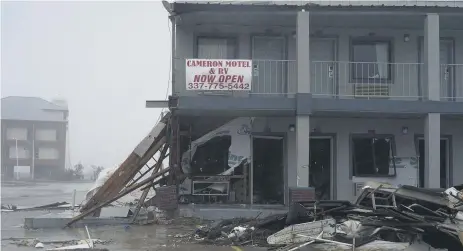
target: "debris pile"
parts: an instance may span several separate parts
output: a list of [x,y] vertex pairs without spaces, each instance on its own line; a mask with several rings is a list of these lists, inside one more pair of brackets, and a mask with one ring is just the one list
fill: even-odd
[[446,189],[426,189],[409,186],[394,187],[386,184],[376,183],[367,183],[355,204],[348,201],[311,201],[294,203],[290,208],[287,214],[275,215],[262,219],[241,219],[225,220],[213,226],[198,228],[193,235],[197,241],[222,245],[252,245],[267,246],[271,249],[284,250],[296,250],[309,245],[316,250],[443,250],[453,251],[463,250],[463,186]]
[[252,219],[238,218],[227,220],[225,220],[210,226],[200,226],[193,234],[196,241],[219,245],[228,245],[232,244],[237,245],[254,245],[265,246],[267,242],[267,237],[274,233],[278,232],[280,230],[285,226],[286,214],[281,214],[277,215],[273,215],[262,219],[250,218]]

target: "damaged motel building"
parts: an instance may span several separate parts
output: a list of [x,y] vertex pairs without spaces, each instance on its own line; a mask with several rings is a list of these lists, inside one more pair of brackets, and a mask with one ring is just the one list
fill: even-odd
[[321,1],[315,3],[273,2],[227,2],[163,2],[170,16],[172,32],[172,94],[167,101],[146,101],[147,108],[169,108],[169,129],[166,137],[169,144],[169,168],[176,170],[178,199],[180,204],[234,204],[286,206],[301,200],[354,200],[368,181],[384,182],[395,186],[404,185],[431,188],[446,188],[463,182],[463,10],[456,3],[451,6],[421,3],[393,5],[397,2],[370,2],[366,5],[343,2]]

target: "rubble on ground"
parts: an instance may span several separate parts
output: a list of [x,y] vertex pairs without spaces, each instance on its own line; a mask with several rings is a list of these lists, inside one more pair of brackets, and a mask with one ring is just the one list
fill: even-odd
[[355,203],[347,201],[311,201],[294,203],[286,214],[273,215],[262,219],[253,218],[249,219],[237,218],[230,220],[225,220],[211,225],[198,227],[193,234],[177,237],[198,242],[219,245],[250,245],[265,246],[275,250],[297,250],[305,245],[318,250],[435,250],[445,250],[452,251],[463,250],[463,185],[447,189],[426,189],[409,186],[394,187],[386,184],[368,182]]
[[[19,246],[30,247],[37,247],[38,244],[42,244],[45,248],[45,246],[49,248],[58,248],[70,246],[80,245],[85,242],[89,242],[89,240],[81,240],[77,239],[65,240],[42,240],[35,238],[9,238],[7,239],[2,239],[2,241],[4,241],[9,240],[11,244],[17,245],[19,248]],[[91,242],[95,244],[102,245],[107,245],[113,242],[113,240],[108,240],[92,239]]]

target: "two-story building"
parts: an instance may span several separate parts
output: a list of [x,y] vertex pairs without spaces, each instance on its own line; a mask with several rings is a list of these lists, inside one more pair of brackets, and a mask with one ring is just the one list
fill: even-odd
[[66,151],[66,142],[68,119],[68,107],[60,102],[52,102],[36,97],[20,97],[13,96],[1,98],[1,146],[2,152],[1,158],[2,178],[10,179],[15,177],[15,172],[29,171],[29,177],[33,179],[53,179],[64,171],[65,167]]
[[[447,187],[463,182],[463,3],[458,1],[279,1],[253,2],[245,1],[217,2],[163,2],[172,23],[172,92],[168,105],[174,116],[173,128],[179,128],[178,141],[173,142],[179,149],[171,152],[171,166],[180,165],[180,155],[190,147],[191,142],[228,121],[237,118],[251,118],[249,162],[248,197],[244,202],[259,204],[287,204],[289,200],[288,190],[292,187],[316,187],[319,198],[352,199],[365,180],[378,180],[397,184],[408,184],[432,188]],[[203,147],[202,152],[214,152],[218,147]],[[147,101],[147,107],[159,107],[159,102]],[[264,195],[271,190],[274,195]]]

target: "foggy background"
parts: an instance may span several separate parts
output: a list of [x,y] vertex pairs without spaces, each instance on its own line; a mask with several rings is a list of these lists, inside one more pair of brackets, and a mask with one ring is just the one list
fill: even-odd
[[67,100],[69,111],[69,139],[67,152],[70,152],[70,164],[74,165],[81,161],[84,166],[99,165],[110,167],[121,163],[139,142],[157,122],[161,109],[145,109],[145,100],[165,99],[170,79],[170,62],[171,38],[167,12],[160,1],[142,2],[18,2],[1,2],[1,97],[14,96],[30,96],[39,97],[49,100],[59,98]]

